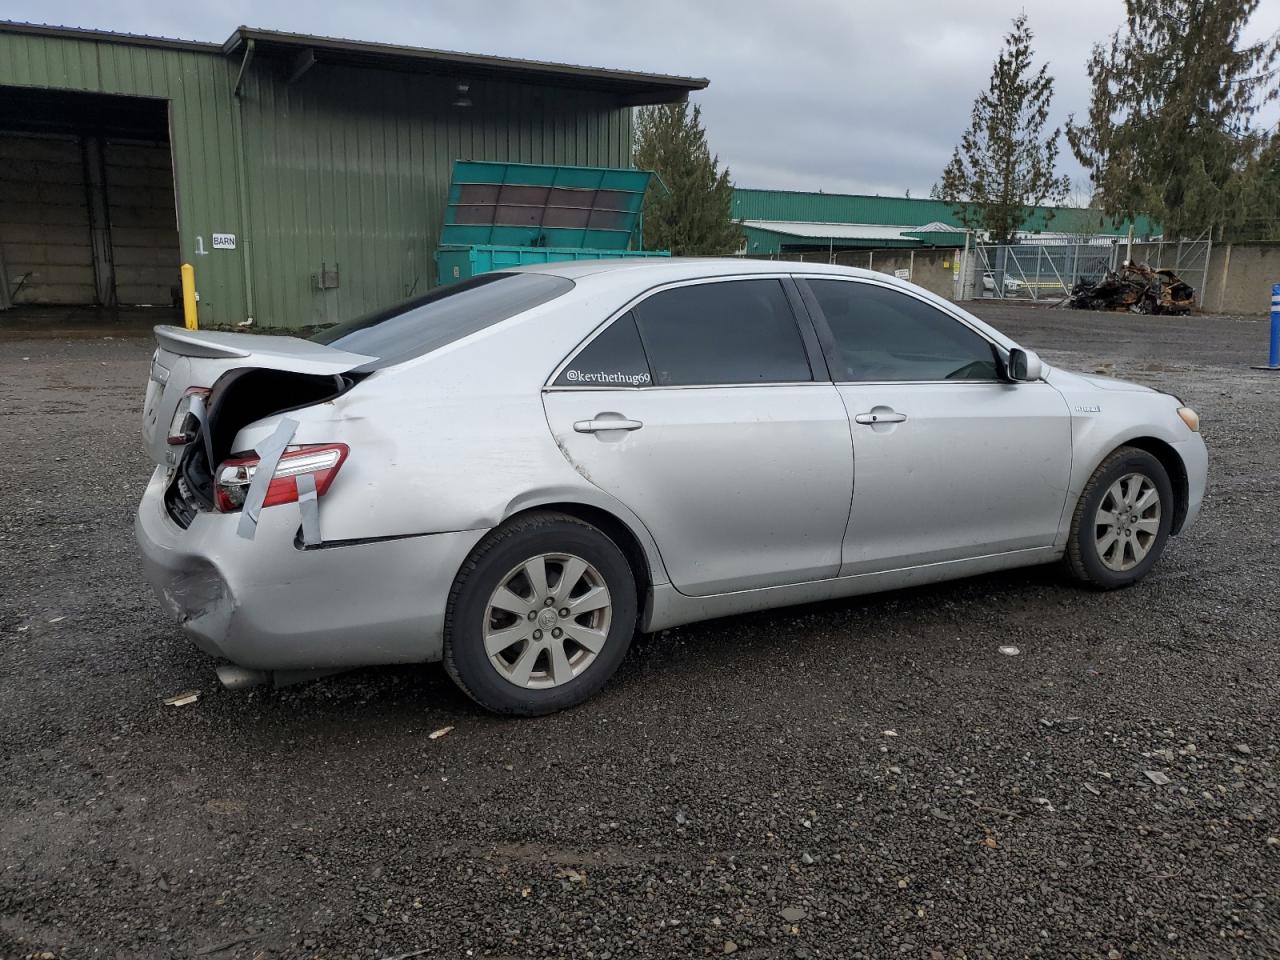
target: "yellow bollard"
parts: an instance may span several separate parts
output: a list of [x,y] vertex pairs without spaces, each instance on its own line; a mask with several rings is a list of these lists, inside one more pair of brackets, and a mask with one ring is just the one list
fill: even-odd
[[189,263],[183,263],[181,267],[181,276],[185,329],[198,330],[197,305],[197,298],[193,266]]

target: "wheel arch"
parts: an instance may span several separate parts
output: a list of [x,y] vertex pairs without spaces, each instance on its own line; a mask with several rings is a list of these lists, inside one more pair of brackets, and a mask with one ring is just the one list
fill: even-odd
[[576,498],[548,494],[542,497],[526,497],[512,503],[502,521],[503,525],[532,512],[559,512],[573,517],[598,528],[616,544],[623,553],[635,578],[641,623],[647,622],[652,587],[669,582],[657,545],[641,522],[627,511]]
[[1189,481],[1186,467],[1176,449],[1165,440],[1149,435],[1130,438],[1116,444],[1106,451],[1092,466],[1089,477],[1097,470],[1099,465],[1120,448],[1128,446],[1143,450],[1156,458],[1165,469],[1169,477],[1175,500],[1170,535],[1178,535],[1185,521],[1189,506]]

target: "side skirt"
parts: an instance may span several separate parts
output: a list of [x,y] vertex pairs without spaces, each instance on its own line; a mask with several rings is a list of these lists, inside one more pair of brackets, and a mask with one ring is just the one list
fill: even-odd
[[642,631],[651,632],[697,621],[761,610],[859,595],[933,583],[1014,568],[1052,562],[1063,556],[1062,547],[1050,546],[1025,549],[960,560],[956,560],[809,582],[699,597],[691,597],[680,593],[670,584],[656,585],[650,590],[641,624]]

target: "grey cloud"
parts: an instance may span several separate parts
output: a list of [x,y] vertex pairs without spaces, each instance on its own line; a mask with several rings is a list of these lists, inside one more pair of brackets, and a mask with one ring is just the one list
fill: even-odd
[[[592,0],[561,0],[551,8],[545,3],[490,2],[466,5],[365,0],[358,5],[314,7],[281,0],[228,0],[212,6],[127,0],[107,6],[83,0],[8,0],[4,14],[11,18],[221,41],[240,23],[324,35],[710,77],[711,88],[698,95],[712,146],[740,184],[750,186],[924,195],[935,181],[966,124],[973,98],[987,83],[992,62],[1012,18],[1026,8],[1037,37],[1038,60],[1048,62],[1057,84],[1052,123],[1087,109],[1088,85],[1084,65],[1092,44],[1103,40],[1124,18],[1120,0],[1078,0],[1069,4],[1000,0],[969,5],[947,0],[881,3],[846,0],[703,0],[650,0],[638,5]],[[1249,32],[1255,36],[1280,28],[1280,4],[1264,4]],[[1079,184],[1084,178],[1063,141],[1060,168]]]

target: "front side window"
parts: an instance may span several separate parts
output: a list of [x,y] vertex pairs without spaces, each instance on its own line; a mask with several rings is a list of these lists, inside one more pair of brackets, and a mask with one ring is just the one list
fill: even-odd
[[656,292],[634,308],[636,323],[657,386],[678,386],[769,383],[809,381],[813,378],[797,324],[781,282],[775,279],[715,281]]
[[836,356],[831,358],[833,377],[839,381],[897,381],[996,380],[1000,374],[992,344],[951,316],[908,294],[873,284],[838,280],[807,280],[808,285],[818,301],[834,339]]
[[648,386],[653,381],[632,313],[628,313],[615,321],[582,349],[570,362],[555,381],[555,386],[569,386],[611,388]]

